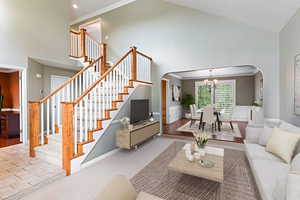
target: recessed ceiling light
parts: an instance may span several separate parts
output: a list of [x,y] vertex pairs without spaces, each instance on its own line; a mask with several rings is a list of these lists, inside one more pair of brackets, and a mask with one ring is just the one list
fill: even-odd
[[71,5],[73,6],[73,8],[77,9],[78,7],[78,5],[76,4]]

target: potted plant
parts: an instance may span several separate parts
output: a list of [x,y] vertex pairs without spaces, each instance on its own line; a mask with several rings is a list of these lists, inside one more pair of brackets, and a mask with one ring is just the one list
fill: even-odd
[[189,106],[196,103],[195,102],[195,101],[193,96],[189,94],[185,94],[187,95],[184,95],[181,101],[181,105],[183,106],[184,113],[185,115],[189,113],[190,113],[189,110]]
[[195,143],[198,149],[197,150],[200,154],[200,156],[204,156],[205,154],[205,147],[208,141],[208,137],[206,133],[193,133]]

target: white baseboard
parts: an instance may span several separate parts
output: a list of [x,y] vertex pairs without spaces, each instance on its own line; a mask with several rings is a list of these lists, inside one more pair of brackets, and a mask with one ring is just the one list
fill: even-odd
[[7,112],[18,112],[21,110],[18,108],[2,108],[2,111]]
[[115,149],[104,154],[96,158],[81,165],[81,169],[87,168],[88,167],[108,157],[118,152],[119,151],[121,150],[118,148],[116,149]]

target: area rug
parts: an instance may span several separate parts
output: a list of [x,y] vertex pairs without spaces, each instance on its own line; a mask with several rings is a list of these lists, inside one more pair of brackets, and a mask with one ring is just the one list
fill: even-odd
[[261,200],[258,193],[250,168],[243,151],[225,149],[224,166],[224,183],[220,184],[212,181],[175,172],[168,172],[167,167],[169,163],[175,156],[177,151],[181,150],[184,144],[183,142],[175,142],[162,153],[131,179],[131,181],[138,192],[143,191],[157,196],[166,200]]
[[[212,132],[211,127],[212,126],[206,126],[204,130],[206,134],[207,134],[209,138],[212,138],[212,135],[223,136],[229,136],[241,138],[242,137],[238,126],[236,123],[233,123],[233,126],[234,130],[232,130],[229,123],[223,123],[221,127],[221,131],[216,131]],[[183,132],[189,132],[194,133],[192,132],[198,131],[202,132],[202,128],[200,131],[199,128],[199,121],[196,121],[190,128],[191,121],[190,121],[185,124],[177,129],[176,131]]]

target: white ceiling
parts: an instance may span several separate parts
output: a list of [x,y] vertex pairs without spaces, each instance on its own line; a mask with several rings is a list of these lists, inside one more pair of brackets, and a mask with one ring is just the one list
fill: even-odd
[[300,6],[300,0],[166,0],[166,1],[174,3],[192,8],[198,9],[203,11],[214,15],[221,16],[245,23],[246,24],[271,31],[278,32],[284,27],[289,20],[295,13]]
[[210,71],[212,69],[198,70],[189,71],[181,72],[170,73],[167,75],[170,75],[180,79],[195,79],[212,78],[225,77],[244,76],[248,76],[253,75],[259,72],[259,71],[256,67],[252,66],[238,66],[234,67],[231,67],[217,68]]
[[[221,16],[247,24],[256,27],[276,32],[279,32],[294,14],[300,6],[300,0],[164,0],[166,1],[188,7],[197,9],[214,15]],[[72,9],[71,16],[71,24],[74,24],[92,17],[103,13],[135,1],[136,0],[71,0],[72,6],[74,3],[78,5],[78,9],[70,8]]]
[[[132,2],[136,0],[71,0],[71,20],[71,24],[75,24],[82,21],[90,18],[104,13],[114,9]],[[72,7],[73,4],[75,4],[79,7],[76,9]]]

